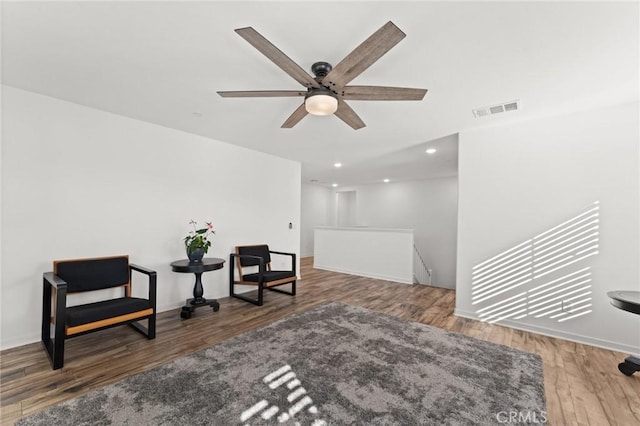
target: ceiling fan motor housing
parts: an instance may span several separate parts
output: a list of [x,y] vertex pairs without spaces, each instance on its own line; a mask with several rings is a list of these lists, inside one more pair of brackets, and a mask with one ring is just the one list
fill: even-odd
[[320,88],[308,88],[307,94],[304,99],[306,99],[312,96],[321,95],[325,95],[330,96],[337,99],[337,92],[333,91],[327,86],[322,83],[324,78],[330,73],[333,68],[331,64],[323,61],[320,61],[313,64],[311,68],[312,71],[315,76],[315,80],[320,84]]
[[305,96],[305,100],[312,96],[321,95],[331,96],[332,97],[337,99],[338,97],[336,93],[328,88],[323,86],[322,86],[318,88],[309,88],[306,95]]
[[316,77],[316,80],[320,82],[333,68],[332,65],[327,62],[324,62],[320,61],[322,62],[317,62],[312,65],[311,69],[313,73]]

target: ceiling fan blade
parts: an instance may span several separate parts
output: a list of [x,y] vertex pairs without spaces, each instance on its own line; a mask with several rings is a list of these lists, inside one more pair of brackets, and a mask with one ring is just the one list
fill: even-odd
[[267,90],[263,91],[218,91],[217,93],[222,97],[237,97],[241,98],[250,97],[289,97],[304,96],[308,93],[306,91],[284,90],[280,91],[272,90]]
[[319,87],[319,83],[292,60],[259,33],[251,27],[247,27],[234,30],[243,38],[289,75],[305,87]]
[[331,70],[323,80],[323,84],[332,88],[341,88],[360,74],[392,48],[406,36],[393,22],[389,21],[350,53],[339,63]]
[[355,130],[365,127],[366,125],[350,106],[345,102],[341,99],[339,99],[338,104],[338,109],[334,114]]
[[369,86],[345,86],[342,92],[342,97],[347,100],[396,100],[400,101],[419,100],[423,99],[428,89],[407,88],[397,87]]
[[292,128],[308,114],[308,113],[303,102],[287,119],[282,125],[281,128]]

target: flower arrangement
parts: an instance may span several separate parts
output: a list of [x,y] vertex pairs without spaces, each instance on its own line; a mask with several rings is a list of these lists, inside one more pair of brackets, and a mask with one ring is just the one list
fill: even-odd
[[216,233],[211,222],[205,222],[205,227],[199,229],[197,222],[192,219],[189,223],[192,225],[193,229],[184,239],[186,249],[188,256],[192,253],[200,251],[202,255],[206,254],[211,244],[209,237]]

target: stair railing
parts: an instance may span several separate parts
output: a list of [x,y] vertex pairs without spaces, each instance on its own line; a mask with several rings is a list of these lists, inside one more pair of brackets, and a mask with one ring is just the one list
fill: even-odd
[[433,270],[429,268],[423,258],[418,249],[415,243],[413,246],[414,250],[413,263],[414,279],[416,283],[420,284],[431,285],[432,283],[432,276]]

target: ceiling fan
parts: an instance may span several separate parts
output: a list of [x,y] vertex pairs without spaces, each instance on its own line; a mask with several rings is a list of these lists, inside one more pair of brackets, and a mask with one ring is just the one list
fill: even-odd
[[309,113],[315,115],[329,115],[334,114],[355,130],[365,127],[365,123],[344,100],[422,100],[428,89],[375,86],[352,86],[346,85],[373,64],[406,36],[393,22],[389,21],[356,48],[334,67],[326,62],[317,62],[310,68],[316,77],[311,76],[259,33],[251,27],[236,29],[237,33],[290,76],[304,86],[306,90],[223,91],[216,92],[223,97],[302,97],[306,99],[280,127],[284,128],[292,128]]

